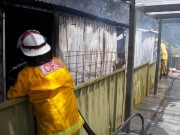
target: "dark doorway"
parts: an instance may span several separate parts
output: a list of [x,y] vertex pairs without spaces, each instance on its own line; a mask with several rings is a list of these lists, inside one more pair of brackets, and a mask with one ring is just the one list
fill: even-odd
[[[20,63],[24,62],[23,59],[21,52],[21,51],[16,48],[18,39],[20,35],[24,32],[29,29],[35,29],[39,31],[46,37],[47,37],[47,41],[50,45],[52,42],[52,36],[53,18],[53,14],[45,12],[38,11],[24,8],[10,7],[6,7],[5,12],[6,16],[5,21],[6,21],[5,25],[6,33],[5,38],[6,36],[6,77],[6,88],[8,89],[10,85],[12,85],[13,82],[12,77],[9,79],[10,70],[15,66]],[[10,75],[16,78],[16,76],[19,71],[20,70],[12,71],[15,72]]]
[[117,54],[119,62],[118,62],[116,66],[117,66],[119,70],[121,68],[126,64],[125,55],[125,47],[126,33],[126,29],[122,28],[117,28]]

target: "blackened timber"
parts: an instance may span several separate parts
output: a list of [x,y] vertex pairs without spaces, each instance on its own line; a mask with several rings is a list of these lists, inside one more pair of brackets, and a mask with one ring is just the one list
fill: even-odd
[[[55,47],[59,46],[59,15],[57,10],[54,14],[53,25],[52,41],[52,44],[55,45],[51,47],[53,47],[53,54],[57,53],[56,52],[57,47],[56,49]],[[62,55],[62,54],[61,50],[57,50],[60,51],[59,54]],[[61,58],[63,57],[61,56],[60,56]]]

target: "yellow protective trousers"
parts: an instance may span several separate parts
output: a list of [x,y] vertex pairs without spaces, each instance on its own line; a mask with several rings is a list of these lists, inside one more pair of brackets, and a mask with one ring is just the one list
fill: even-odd
[[167,75],[167,59],[161,59],[161,75]]

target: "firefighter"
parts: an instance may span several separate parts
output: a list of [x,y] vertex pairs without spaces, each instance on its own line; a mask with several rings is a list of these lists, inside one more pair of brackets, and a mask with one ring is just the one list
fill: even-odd
[[[166,46],[162,40],[161,42],[160,48],[161,58],[161,76],[165,76],[166,78],[167,74],[167,69],[168,55],[166,48]],[[158,38],[156,38],[156,44],[158,42]]]
[[37,123],[38,135],[72,135],[78,132],[83,125],[84,121],[80,114],[79,115],[76,99],[74,94],[73,85],[73,79],[70,73],[67,69],[65,65],[61,60],[57,58],[52,55],[51,46],[46,42],[46,38],[37,30],[28,30],[20,36],[18,40],[17,47],[20,48],[26,60],[27,64],[18,74],[17,80],[14,85],[10,87],[7,93],[7,98],[12,99],[25,96],[27,95],[29,97],[29,101],[33,104],[34,110],[34,114],[36,118]]

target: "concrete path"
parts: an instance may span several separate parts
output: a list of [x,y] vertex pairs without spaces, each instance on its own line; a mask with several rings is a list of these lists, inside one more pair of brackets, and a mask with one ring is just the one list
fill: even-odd
[[[167,106],[164,111],[163,115],[160,121],[156,127],[153,135],[180,135],[180,73],[172,73],[171,75],[170,73],[170,78],[169,77],[168,81],[173,81],[172,88],[167,96],[167,100],[168,102]],[[169,79],[171,78],[175,78],[173,79]]]
[[[144,133],[145,135],[149,135],[153,134],[158,124],[158,123],[163,115],[165,108],[167,105],[166,95],[168,95],[168,91],[170,84],[171,80],[170,82],[168,79],[161,79],[158,85],[158,88],[157,93],[155,96],[154,91],[150,91],[152,92],[141,102],[141,104],[137,106],[133,113],[134,114],[138,113],[142,115],[144,119]],[[130,131],[131,129],[131,134],[136,135],[134,134],[139,135],[138,130],[140,130],[142,126],[140,118],[136,117],[131,120]],[[162,135],[164,135],[163,133]]]

